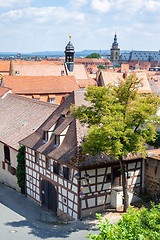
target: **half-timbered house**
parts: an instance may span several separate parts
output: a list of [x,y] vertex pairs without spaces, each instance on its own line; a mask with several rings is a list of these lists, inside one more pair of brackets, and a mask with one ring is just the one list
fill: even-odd
[[2,98],[0,98],[0,181],[1,181],[18,190],[20,189],[17,183],[16,171],[17,165],[17,157],[19,145],[19,141],[25,137],[26,137],[32,133],[49,117],[52,112],[56,109],[57,105],[43,102],[23,97],[10,93],[6,94],[8,95],[4,94]]
[[[38,130],[20,142],[25,146],[26,170],[26,195],[36,201],[47,209],[59,214],[60,213],[64,213],[73,218],[76,219],[80,218],[81,214],[84,216],[103,209],[110,204],[116,207],[122,205],[122,194],[119,198],[122,182],[119,163],[106,156],[83,156],[81,153],[81,144],[87,132],[87,128],[85,126],[81,126],[78,120],[74,119],[70,114],[70,108],[71,104],[79,105],[84,104],[88,104],[84,99],[84,91],[80,91],[76,90],[59,106],[41,126]],[[125,159],[127,172],[128,188],[131,190],[130,201],[134,198],[132,192],[141,192],[143,187],[143,159],[139,158]]]

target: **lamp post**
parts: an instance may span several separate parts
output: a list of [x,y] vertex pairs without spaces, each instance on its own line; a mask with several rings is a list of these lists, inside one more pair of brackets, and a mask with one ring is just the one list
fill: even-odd
[[[82,200],[84,196],[82,195],[84,195],[82,186],[80,189],[79,195],[80,195],[81,202],[80,213],[80,221],[82,221]],[[81,185],[81,180],[80,175],[81,174],[77,173],[73,176],[77,179],[77,182],[78,180]],[[84,176],[85,180],[88,181],[90,176],[88,175],[90,174],[85,173]]]

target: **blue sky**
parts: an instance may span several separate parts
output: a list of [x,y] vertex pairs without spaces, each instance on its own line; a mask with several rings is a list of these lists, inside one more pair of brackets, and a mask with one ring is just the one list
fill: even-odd
[[1,34],[0,41],[0,52],[7,51],[23,52],[44,51],[63,51],[68,41],[68,36],[72,34],[72,41],[77,51],[85,49],[110,49],[113,40],[113,36],[116,30],[118,37],[118,41],[120,49],[139,50],[160,50],[160,0],[0,0],[0,30]]

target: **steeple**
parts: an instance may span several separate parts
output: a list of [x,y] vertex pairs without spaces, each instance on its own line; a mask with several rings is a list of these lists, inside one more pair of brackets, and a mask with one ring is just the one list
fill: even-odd
[[75,53],[73,44],[71,42],[71,36],[69,36],[69,43],[66,45],[65,50],[65,62],[69,71],[72,72],[74,67],[74,53]]
[[113,62],[118,62],[119,61],[120,49],[118,48],[117,35],[115,32],[114,39],[114,43],[113,41],[112,46],[110,50],[111,54],[111,59],[109,59]]

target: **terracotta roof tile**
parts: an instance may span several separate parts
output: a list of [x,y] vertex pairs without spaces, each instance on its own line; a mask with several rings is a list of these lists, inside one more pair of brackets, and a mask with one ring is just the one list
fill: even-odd
[[21,94],[45,94],[64,93],[70,93],[74,90],[79,89],[78,84],[77,84],[74,76],[4,76],[3,80],[5,88],[6,87],[8,87],[12,88],[12,92],[14,93]]

